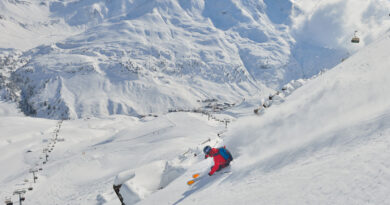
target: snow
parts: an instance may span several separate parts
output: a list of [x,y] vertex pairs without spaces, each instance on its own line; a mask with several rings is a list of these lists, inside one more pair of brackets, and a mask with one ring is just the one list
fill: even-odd
[[0,2],[0,28],[2,31],[0,34],[0,48],[8,48],[25,50],[33,48],[42,44],[46,44],[65,39],[65,38],[83,31],[79,28],[71,27],[65,23],[59,18],[52,18],[48,2],[46,2],[35,0],[30,1],[10,0]]
[[[388,68],[390,64],[387,49],[390,45],[390,35],[388,34],[339,65],[309,80],[299,80],[290,82],[279,96],[280,103],[274,103],[258,116],[251,111],[257,100],[247,98],[225,112],[215,115],[213,119],[199,113],[172,113],[142,118],[119,115],[103,118],[94,117],[64,121],[60,127],[59,121],[19,116],[1,116],[1,163],[10,167],[1,171],[1,198],[9,197],[15,189],[33,186],[35,190],[26,192],[26,202],[34,204],[120,204],[111,186],[122,184],[120,192],[126,204],[195,204],[212,203],[235,204],[349,204],[387,204],[390,199],[387,195],[390,176],[389,152],[390,138],[389,82]],[[206,174],[212,164],[211,159],[203,160],[202,148],[206,145],[216,146],[225,145],[235,155],[229,172],[210,177],[206,176],[190,187],[186,183],[194,173]],[[54,131],[59,127],[60,139],[50,154],[48,164],[42,165],[42,150],[54,137]],[[33,167],[44,168],[38,174],[37,184],[23,181],[32,177],[28,170]],[[13,104],[2,103],[2,110],[12,110]],[[227,128],[224,123],[217,120],[227,118],[231,120]]]
[[21,114],[20,110],[18,110],[17,106],[13,103],[0,101],[0,116],[21,116],[24,114]]
[[189,178],[191,171],[178,179],[178,183],[158,192],[145,200],[140,204],[152,204],[163,201],[167,204],[201,204],[205,203],[250,204],[387,204],[390,199],[387,195],[389,179],[388,147],[390,142],[389,105],[390,100],[388,83],[389,77],[387,68],[390,64],[387,49],[390,43],[390,37],[388,33],[384,38],[355,55],[343,63],[299,88],[290,95],[283,104],[271,106],[261,117],[244,117],[237,120],[225,135],[224,143],[234,153],[235,159],[232,164],[232,172],[208,181],[206,185],[202,184],[189,188],[179,184]]
[[[334,0],[328,1],[288,0],[235,0],[220,1],[198,0],[131,0],[105,1],[101,0],[31,1],[7,0],[0,3],[0,51],[0,198],[17,200],[14,190],[25,189],[26,204],[121,204],[112,186],[121,186],[120,193],[126,204],[383,204],[389,204],[390,164],[390,92],[389,57],[390,37],[389,2],[384,0]],[[209,177],[207,173],[212,165],[212,159],[205,160],[201,149],[207,145],[215,147],[226,145],[235,158],[226,172]],[[191,186],[185,184],[196,172],[201,174],[200,180]],[[360,44],[350,44],[355,29],[361,40]],[[37,183],[33,182],[32,170],[37,170]]]
[[[1,117],[1,140],[2,164],[9,164],[10,168],[1,170],[1,198],[12,195],[15,188],[26,188],[33,184],[34,190],[25,194],[29,204],[47,204],[83,201],[84,204],[96,204],[97,197],[101,201],[107,201],[114,204],[119,202],[112,190],[116,175],[123,171],[127,172],[120,181],[132,179],[128,184],[136,189],[135,194],[141,198],[145,197],[157,190],[168,185],[176,176],[181,175],[192,162],[188,160],[179,164],[188,148],[196,148],[198,143],[212,136],[216,136],[219,129],[224,129],[224,125],[201,115],[188,113],[173,113],[158,117],[148,117],[141,120],[137,118],[125,116],[116,116],[106,119],[91,118],[72,121],[63,121],[58,137],[65,140],[57,142],[53,150],[49,155],[49,160],[46,164],[42,164],[45,158],[41,150],[48,146],[54,136],[53,132],[57,126],[58,121],[23,117]],[[28,173],[30,168],[44,168],[38,174],[38,180],[36,184],[31,183],[32,174]],[[198,128],[196,132],[188,133],[194,127]],[[31,179],[26,184],[23,179]],[[23,129],[17,129],[22,125]]]
[[[225,1],[221,2],[207,1],[158,0],[112,1],[95,0],[83,1],[51,1],[4,1],[0,3],[3,18],[0,20],[1,34],[0,42],[1,52],[10,55],[20,49],[24,51],[16,56],[25,63],[8,65],[13,68],[4,74],[9,82],[7,92],[2,98],[12,99],[19,104],[24,114],[53,119],[74,119],[91,116],[104,116],[123,114],[134,116],[151,113],[163,113],[174,107],[197,107],[195,100],[216,98],[221,101],[233,103],[246,96],[260,95],[260,98],[281,87],[292,80],[311,77],[324,69],[330,68],[384,34],[388,30],[390,23],[387,12],[390,7],[389,2],[384,0],[366,1],[362,0],[302,1]],[[358,45],[349,43],[356,29],[361,40]],[[213,92],[222,89],[226,92]],[[53,106],[60,110],[53,111]]]

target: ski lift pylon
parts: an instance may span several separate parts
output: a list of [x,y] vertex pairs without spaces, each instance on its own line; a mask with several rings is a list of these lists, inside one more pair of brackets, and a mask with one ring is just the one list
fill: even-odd
[[356,31],[355,30],[354,36],[351,41],[351,43],[359,43],[360,41],[359,37],[357,37],[356,33],[358,32]]

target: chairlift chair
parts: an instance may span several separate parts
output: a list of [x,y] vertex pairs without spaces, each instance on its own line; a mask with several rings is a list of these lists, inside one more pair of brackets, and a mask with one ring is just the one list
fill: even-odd
[[5,200],[5,204],[8,205],[13,205],[13,203],[10,197],[6,197]]
[[15,190],[13,194],[14,195],[19,195],[20,203],[21,205],[21,201],[25,201],[25,196],[24,195],[26,192],[26,190],[22,189],[17,189],[19,190]]
[[13,202],[11,201],[5,201],[6,205],[13,205]]
[[359,37],[356,36],[357,31],[355,31],[354,36],[351,41],[351,43],[359,43],[360,41]]

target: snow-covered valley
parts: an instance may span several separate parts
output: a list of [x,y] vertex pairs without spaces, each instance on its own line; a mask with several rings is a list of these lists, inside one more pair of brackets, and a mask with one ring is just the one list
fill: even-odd
[[[329,1],[295,0],[184,1],[180,0],[107,0],[31,1],[7,0],[0,2],[0,173],[0,198],[18,203],[19,197],[14,191],[25,192],[23,204],[122,204],[114,190],[118,191],[125,204],[333,204],[390,204],[390,164],[387,160],[390,156],[390,55],[388,51],[390,44],[390,1],[336,0]],[[212,160],[205,160],[201,149],[207,145],[215,147],[225,145],[233,154],[234,160],[224,173],[208,176]],[[196,172],[201,174],[201,179],[189,187],[186,183]],[[354,30],[361,39],[359,44],[350,43]]]

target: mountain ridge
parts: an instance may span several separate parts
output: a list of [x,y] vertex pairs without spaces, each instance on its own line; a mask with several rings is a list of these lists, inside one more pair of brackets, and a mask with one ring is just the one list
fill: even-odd
[[[130,1],[107,1],[99,0],[77,1],[49,1],[45,3],[36,1],[26,4],[21,1],[10,1],[1,2],[0,8],[6,11],[1,26],[11,28],[12,22],[26,22],[23,28],[31,31],[48,29],[47,34],[52,33],[54,28],[61,27],[58,32],[62,32],[63,41],[48,35],[46,39],[47,44],[30,49],[19,55],[21,59],[26,59],[27,63],[22,66],[15,65],[5,76],[11,84],[4,84],[2,89],[8,89],[4,98],[16,100],[25,113],[41,117],[58,118],[78,118],[91,115],[106,116],[112,114],[124,114],[137,115],[150,112],[163,112],[173,107],[197,107],[196,101],[211,98],[232,102],[248,96],[265,97],[291,80],[302,78],[309,78],[324,69],[332,67],[350,55],[346,50],[357,50],[350,46],[341,45],[328,47],[322,38],[326,37],[327,31],[316,40],[317,44],[307,43],[306,38],[317,38],[296,28],[316,28],[310,20],[323,22],[329,17],[323,13],[340,4],[318,2],[313,6],[303,7],[303,2],[285,1],[261,1],[249,0],[217,2],[207,0],[197,1],[168,0]],[[46,83],[61,80],[67,91],[69,99],[64,96],[59,97],[48,90]],[[35,11],[42,10],[41,14],[28,20],[21,15],[10,18],[19,9]],[[94,79],[90,82],[95,85],[96,96],[89,94],[83,82]],[[113,90],[105,91],[103,84],[114,87],[121,81],[119,94]],[[41,104],[46,102],[57,108],[61,107],[58,115]],[[103,97],[93,102],[81,97],[80,87],[84,88],[89,99]],[[152,89],[148,96],[156,97],[140,99],[140,93],[147,92],[147,87]],[[110,102],[122,108],[117,112],[111,112]],[[12,51],[2,50],[3,55],[13,55]],[[111,99],[110,95],[127,97],[119,99]],[[220,89],[228,91],[226,94],[213,92]],[[373,4],[366,4],[361,10],[369,8]],[[338,22],[333,26],[342,27],[343,22]],[[342,15],[339,9],[335,11],[337,15]],[[341,37],[345,39],[345,34],[338,32]],[[178,87],[182,94],[175,91]],[[8,40],[7,34],[1,34]],[[88,80],[87,75],[93,76]],[[52,24],[41,23],[47,21]],[[376,30],[380,33],[383,29]]]

